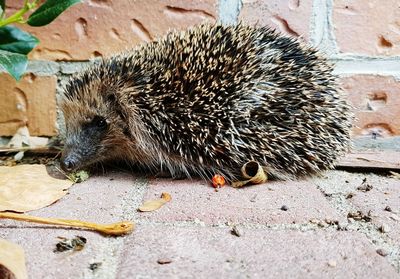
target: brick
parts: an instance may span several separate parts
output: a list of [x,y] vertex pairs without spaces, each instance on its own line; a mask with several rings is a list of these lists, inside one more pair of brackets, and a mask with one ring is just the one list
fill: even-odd
[[370,135],[383,137],[390,136],[400,135],[400,106],[400,82],[392,77],[368,75],[356,75],[342,78],[342,83],[351,104],[353,105],[356,117],[353,130],[355,136],[366,136]]
[[26,74],[18,83],[10,76],[4,73],[0,73],[0,95],[2,98],[0,105],[0,136],[9,136],[14,134],[20,126],[28,125],[29,130],[31,135],[44,136],[50,136],[55,135],[57,131],[56,126],[56,88],[57,80],[55,76],[37,76],[33,74]]
[[[260,229],[244,229],[241,237],[234,236],[230,233],[229,228],[189,227],[181,227],[141,225],[134,235],[128,236],[125,240],[125,246],[120,259],[117,278],[255,278],[397,278],[398,275],[392,266],[382,257],[378,255],[362,234],[353,232],[313,231],[304,232],[288,231],[271,231]],[[156,262],[160,259],[170,259],[172,263],[161,265]]]
[[[206,21],[216,21],[217,0],[186,1],[182,0],[169,0],[165,1],[159,0],[141,0],[137,1],[125,0],[86,0],[83,4],[79,4],[72,7],[49,25],[38,28],[23,26],[25,30],[30,32],[39,38],[41,42],[28,57],[32,59],[53,60],[86,60],[90,58],[101,56],[108,56],[116,52],[128,49],[137,44],[150,41],[164,34],[171,29],[182,29]],[[15,1],[14,7],[19,7],[22,1]]]
[[244,0],[242,9],[240,13],[239,19],[245,23],[256,24],[262,26],[270,26],[277,29],[286,34],[297,37],[302,36],[307,42],[310,37],[310,26],[313,0]]
[[333,22],[335,35],[340,52],[373,55],[380,55],[391,56],[400,54],[400,4],[398,0],[388,0],[384,1],[378,0],[369,0],[367,4],[363,1],[341,0],[334,0]]
[[[400,171],[400,152],[392,150],[384,151],[373,151],[370,150],[366,151],[352,151],[351,153],[347,153],[336,165],[337,166],[358,169],[362,168],[363,170],[370,169],[374,171],[391,169],[393,170]],[[375,141],[371,141],[373,145],[377,140],[373,140]],[[380,147],[373,147],[378,149]]]
[[[293,223],[306,223],[312,219],[336,219],[340,218],[327,202],[319,191],[312,183],[304,181],[300,182],[270,182],[266,184],[237,189],[227,186],[215,192],[213,188],[204,182],[198,181],[175,181],[159,179],[150,182],[148,191],[143,200],[158,198],[163,191],[172,194],[172,201],[163,206],[159,211],[139,213],[138,217],[149,220],[170,222],[177,221],[192,221],[197,219],[208,224],[218,224],[227,222],[240,223],[282,224]],[[280,209],[284,204],[289,208],[286,212]]]

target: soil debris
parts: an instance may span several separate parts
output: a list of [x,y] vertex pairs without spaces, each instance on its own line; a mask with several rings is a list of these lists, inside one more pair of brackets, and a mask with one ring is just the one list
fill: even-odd
[[386,257],[389,253],[387,250],[380,248],[376,250],[377,254],[381,255],[382,257]]
[[386,233],[390,231],[390,227],[386,224],[383,224],[379,227],[379,231],[382,233]]
[[365,214],[361,211],[357,211],[355,212],[349,212],[347,216],[348,219],[353,219],[357,221],[361,221],[362,220],[366,222],[370,222],[372,220],[370,211],[368,214]]
[[85,246],[87,242],[87,239],[81,236],[76,236],[76,237],[72,239],[68,239],[63,237],[60,237],[58,238],[62,240],[56,244],[56,248],[52,251],[56,253],[59,252],[63,252],[71,250],[76,251],[82,251]]
[[235,226],[232,227],[231,234],[236,236],[239,237],[243,236],[243,232],[241,228],[235,225]]
[[384,209],[385,211],[392,212],[392,210],[390,206],[386,206]]
[[357,190],[364,192],[367,192],[373,189],[373,186],[371,184],[367,183],[367,178],[364,178],[361,185],[357,187]]
[[102,263],[100,262],[94,262],[96,263],[92,263],[89,265],[89,269],[94,272],[101,267]]
[[167,258],[161,258],[157,260],[157,263],[161,265],[168,264],[169,264],[173,261],[171,259]]
[[287,207],[289,206],[283,205],[280,209],[283,211],[288,211],[289,208]]

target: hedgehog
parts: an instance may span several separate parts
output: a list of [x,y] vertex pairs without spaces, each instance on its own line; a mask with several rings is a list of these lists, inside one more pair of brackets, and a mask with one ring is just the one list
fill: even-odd
[[61,159],[61,166],[66,172],[81,169],[95,163],[110,161],[124,161],[150,172],[167,172],[172,176],[199,176],[208,180],[215,174],[220,174],[230,182],[241,178],[240,169],[247,162],[254,161],[260,164],[269,177],[276,179],[296,179],[317,174],[334,167],[336,160],[348,150],[351,125],[351,110],[333,72],[333,65],[317,49],[298,39],[284,35],[271,28],[251,26],[245,24],[229,25],[214,23],[195,26],[183,31],[172,31],[158,40],[137,46],[130,50],[104,59],[72,77],[64,88],[61,107],[65,119],[66,129],[65,147]]

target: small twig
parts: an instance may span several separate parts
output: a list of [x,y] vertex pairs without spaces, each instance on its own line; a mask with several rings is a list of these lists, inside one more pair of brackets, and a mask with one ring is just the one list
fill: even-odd
[[59,149],[51,147],[31,147],[27,146],[29,147],[11,148],[0,148],[0,154],[3,153],[13,153],[22,152],[20,151],[38,154],[55,154],[57,158],[57,156],[62,152]]
[[116,223],[103,225],[94,223],[85,222],[77,220],[70,220],[50,218],[46,218],[38,217],[22,214],[7,212],[0,212],[0,218],[17,220],[21,221],[39,223],[49,225],[57,225],[71,227],[79,228],[83,228],[97,231],[103,234],[117,236],[131,233],[134,228],[134,223],[128,221],[124,221]]
[[22,23],[26,20],[24,20],[24,15],[31,10],[35,9],[37,7],[38,1],[36,0],[31,3],[27,0],[24,1],[24,6],[19,10],[10,16],[4,19],[0,19],[0,27],[2,27],[12,23]]

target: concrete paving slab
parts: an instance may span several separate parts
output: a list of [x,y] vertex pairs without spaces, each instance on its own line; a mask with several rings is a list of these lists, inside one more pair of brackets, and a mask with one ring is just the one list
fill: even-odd
[[[41,225],[0,220],[0,237],[22,245],[26,252],[28,272],[31,278],[98,278],[102,279],[125,278],[266,278],[270,277],[319,278],[399,278],[400,267],[399,262],[398,231],[400,220],[397,220],[400,199],[398,181],[383,176],[335,171],[327,172],[323,178],[294,182],[273,182],[241,189],[225,187],[216,192],[207,183],[199,181],[160,179],[151,180],[149,186],[145,180],[128,173],[110,171],[103,175],[90,176],[89,180],[71,187],[69,194],[51,206],[29,213],[36,216],[68,218],[105,223],[117,222],[123,219],[137,221],[137,228],[131,235],[119,238],[104,237],[94,232],[47,228]],[[337,226],[325,224],[321,227],[308,222],[314,219],[345,220],[349,210],[372,211],[372,221],[368,223],[353,222],[347,231],[336,231]],[[57,236],[71,238],[77,235],[87,238],[86,248],[79,252],[54,253],[53,249],[58,241]],[[141,213],[136,211],[143,200],[159,197],[162,192],[170,192],[173,200],[157,211],[150,213]],[[233,236],[227,223],[240,223],[241,237]],[[368,191],[357,190],[366,176],[373,188]],[[377,231],[379,222],[386,222],[390,229],[386,234]],[[379,248],[385,249],[389,254],[383,257],[375,251]],[[92,263],[101,263],[95,272],[89,268]],[[387,206],[391,207],[392,212],[383,209]],[[345,198],[349,193],[353,193],[352,198]],[[282,211],[283,204],[288,208]]]
[[[0,237],[21,245],[25,249],[28,273],[31,278],[57,279],[70,278],[115,278],[117,258],[123,244],[123,238],[105,237],[94,232],[66,229],[56,229],[38,224],[18,222],[10,220],[0,220]],[[91,176],[87,181],[77,184],[70,188],[69,194],[49,207],[27,213],[35,216],[72,219],[101,223],[112,223],[127,219],[131,221],[141,201],[146,185],[143,180],[136,178],[130,174],[119,172],[109,172],[104,175]],[[53,253],[56,243],[60,241],[57,237],[72,238],[78,235],[87,238],[87,243],[84,249],[78,252]],[[102,263],[96,271],[92,271],[89,267],[94,263]]]
[[[1,228],[2,232],[0,237],[4,238],[14,243],[21,245],[25,252],[27,270],[29,278],[52,279],[64,279],[87,278],[97,277],[100,278],[114,278],[116,271],[116,266],[119,250],[121,249],[120,240],[115,238],[108,238],[93,232],[58,229],[34,228],[30,227],[5,229]],[[87,238],[87,243],[82,251],[68,251],[55,253],[56,244],[61,240],[57,237],[73,238],[78,235]],[[89,266],[94,263],[102,263],[96,271],[92,271]]]
[[383,233],[388,235],[395,242],[400,244],[400,180],[396,179],[383,178],[375,175],[371,175],[367,177],[367,183],[373,187],[370,191],[364,192],[359,191],[351,200],[352,204],[363,212],[367,212],[370,213],[372,222],[379,227],[385,226]]
[[[307,181],[291,182],[282,182],[272,181],[265,184],[236,189],[228,186],[221,188],[217,193],[210,185],[201,181],[157,179],[149,181],[149,188],[143,200],[153,199],[159,197],[163,191],[172,194],[172,201],[159,210],[152,212],[141,213],[137,216],[146,220],[167,222],[199,220],[207,224],[219,224],[228,222],[239,223],[278,224],[299,223],[306,223],[312,219],[337,219],[341,218],[329,204],[313,183]],[[281,210],[282,206],[286,206],[287,210]]]
[[[231,235],[228,228],[192,227],[176,227],[160,225],[153,226],[147,225],[141,225],[135,233],[126,239],[121,259],[117,278],[269,278],[399,278],[399,275],[387,261],[376,253],[363,235],[354,232],[316,231],[301,232],[295,231],[268,231],[260,229],[243,229],[243,236],[239,237]],[[171,262],[167,264],[160,264],[160,262]]]

